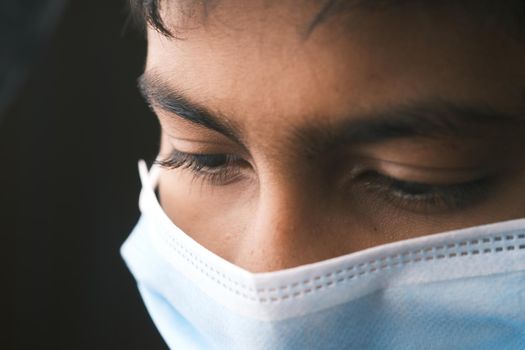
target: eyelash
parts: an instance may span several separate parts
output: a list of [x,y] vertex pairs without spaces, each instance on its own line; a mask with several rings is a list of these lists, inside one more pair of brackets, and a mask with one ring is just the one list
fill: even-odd
[[394,205],[400,207],[415,211],[429,212],[443,210],[459,210],[475,203],[486,197],[494,182],[494,177],[488,176],[465,182],[441,185],[429,184],[399,180],[379,173],[374,171],[368,171],[358,176],[357,180],[362,182],[367,190],[380,195]]
[[167,169],[174,169],[181,168],[190,170],[195,178],[216,186],[229,184],[237,180],[240,174],[239,164],[244,161],[239,157],[233,155],[223,154],[191,154],[173,150],[167,158],[161,160],[157,160],[155,163]]
[[[379,196],[395,206],[410,210],[426,212],[460,209],[472,204],[486,196],[493,182],[493,178],[489,176],[462,183],[439,185],[405,181],[401,180],[370,170],[357,175],[353,180],[363,185],[366,190]],[[236,181],[241,174],[241,165],[244,161],[240,157],[226,154],[192,154],[173,150],[167,158],[155,162],[166,169],[175,169],[180,168],[190,170],[194,177],[215,186],[227,185]]]

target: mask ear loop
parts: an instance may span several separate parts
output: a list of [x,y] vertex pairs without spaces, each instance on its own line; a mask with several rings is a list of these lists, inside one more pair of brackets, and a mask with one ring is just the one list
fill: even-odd
[[147,165],[145,161],[142,159],[138,161],[138,166],[139,174],[143,188],[147,185],[151,186],[152,189],[155,189],[157,185],[160,173],[160,167],[154,163],[148,171]]

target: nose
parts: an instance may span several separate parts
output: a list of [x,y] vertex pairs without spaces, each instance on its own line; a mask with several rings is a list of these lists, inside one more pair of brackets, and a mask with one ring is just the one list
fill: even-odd
[[235,264],[253,272],[268,272],[292,267],[325,259],[336,255],[326,238],[330,236],[330,226],[323,224],[329,215],[323,208],[322,194],[312,186],[299,181],[295,182],[284,180],[270,183],[261,183],[258,199],[252,220],[242,236],[242,240],[233,259]]

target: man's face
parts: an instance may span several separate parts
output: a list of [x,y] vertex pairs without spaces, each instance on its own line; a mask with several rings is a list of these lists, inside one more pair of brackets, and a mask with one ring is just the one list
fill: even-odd
[[[222,0],[204,20],[198,19],[183,32],[183,39],[168,39],[152,29],[148,29],[148,58],[142,86],[161,122],[162,134],[160,155],[165,166],[159,184],[160,202],[174,223],[204,246],[233,263],[255,272],[275,270],[318,261],[385,243],[455,229],[525,216],[525,126],[523,120],[525,113],[525,45],[497,26],[486,26],[451,11],[408,8],[369,12],[360,9],[328,19],[307,36],[306,28],[319,9],[302,1],[249,1],[238,7],[235,1]],[[176,24],[177,14],[167,6],[162,15],[168,24]]]

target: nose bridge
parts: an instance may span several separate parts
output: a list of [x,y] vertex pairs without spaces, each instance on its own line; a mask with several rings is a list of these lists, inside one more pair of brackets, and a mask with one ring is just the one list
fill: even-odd
[[319,199],[315,192],[303,182],[290,179],[283,179],[261,184],[257,204],[251,225],[247,226],[235,263],[253,272],[267,272],[297,266],[312,258],[312,253],[317,250],[312,246],[312,237],[318,236],[319,224],[318,220],[321,215],[318,208]]

